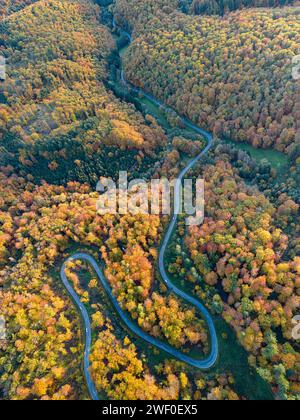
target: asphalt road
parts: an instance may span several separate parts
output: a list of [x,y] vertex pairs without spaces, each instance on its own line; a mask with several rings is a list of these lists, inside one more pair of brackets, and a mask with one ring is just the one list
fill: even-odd
[[[176,225],[178,216],[175,214],[172,218],[162,243],[159,255],[159,269],[163,280],[170,291],[198,309],[209,328],[211,345],[211,351],[208,357],[202,360],[197,360],[192,358],[169,345],[149,335],[136,325],[123,311],[113,294],[109,284],[102,270],[92,256],[85,253],[77,253],[71,256],[62,266],[60,275],[63,283],[79,310],[84,324],[85,332],[84,371],[87,385],[92,399],[97,400],[99,399],[95,385],[91,377],[89,356],[91,352],[92,336],[91,323],[86,308],[67,279],[65,272],[66,264],[70,261],[79,260],[88,262],[92,266],[109,298],[113,304],[115,309],[126,326],[135,334],[150,344],[169,354],[173,357],[198,369],[206,370],[214,366],[218,357],[218,340],[213,320],[208,311],[198,300],[190,296],[175,286],[169,278],[166,272],[164,262],[166,250]],[[178,180],[182,181],[187,172],[207,154],[213,143],[212,136],[208,134],[204,134],[203,130],[196,127],[198,132],[207,138],[208,144],[204,150],[195,158],[190,161],[180,174]],[[180,183],[178,182],[175,189],[175,196],[180,194]]]
[[[176,287],[169,278],[166,272],[164,263],[166,251],[173,232],[176,226],[179,201],[175,199],[174,215],[171,220],[168,228],[162,243],[159,255],[159,268],[161,276],[168,289],[188,303],[194,306],[200,312],[208,327],[210,335],[211,351],[208,357],[202,360],[196,360],[181,352],[168,344],[157,339],[151,336],[138,327],[123,311],[113,294],[109,284],[102,270],[92,256],[85,253],[78,253],[71,256],[63,265],[61,269],[61,280],[78,308],[84,324],[85,330],[84,374],[90,395],[93,400],[99,400],[98,394],[90,373],[90,363],[89,359],[91,351],[92,337],[91,323],[87,311],[85,307],[69,282],[65,274],[65,267],[68,261],[80,260],[88,262],[92,266],[115,309],[126,326],[135,334],[150,344],[169,354],[178,360],[198,369],[207,370],[214,366],[217,360],[219,352],[218,341],[216,332],[213,320],[207,309],[197,300]],[[178,182],[175,188],[175,197],[180,197],[181,182],[185,176],[209,151],[213,144],[213,135],[198,127],[186,118],[182,118],[185,125],[206,138],[207,142],[206,148],[196,157],[189,162],[187,166],[183,169],[178,178]],[[122,81],[128,85],[137,92],[141,92],[154,104],[161,107],[167,107],[158,100],[142,90],[131,85],[127,82],[123,70],[121,76]],[[129,38],[131,42],[131,35],[128,34]]]

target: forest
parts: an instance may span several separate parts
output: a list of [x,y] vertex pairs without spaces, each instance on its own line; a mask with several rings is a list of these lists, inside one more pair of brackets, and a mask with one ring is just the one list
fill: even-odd
[[105,86],[109,56],[114,46],[114,41],[107,28],[100,24],[100,12],[98,7],[88,1],[68,2],[52,0],[37,3],[28,7],[20,13],[13,14],[0,23],[0,53],[7,58],[7,78],[3,88],[0,116],[0,144],[1,150],[0,163],[4,166],[11,166],[22,175],[27,172],[38,181],[42,179],[58,183],[62,181],[77,180],[96,184],[98,177],[106,172],[111,175],[112,169],[105,163],[117,153],[116,161],[127,158],[129,168],[134,165],[138,168],[145,162],[156,156],[158,145],[161,149],[166,140],[163,132],[153,119],[146,120],[130,105],[119,101]]
[[296,143],[299,117],[299,84],[292,79],[292,59],[299,54],[299,8],[285,8],[287,9],[253,10],[232,13],[223,18],[215,17],[191,17],[181,13],[165,13],[161,10],[156,18],[151,19],[146,26],[142,23],[136,25],[136,37],[125,58],[126,74],[130,81],[158,97],[200,126],[205,127],[219,136],[240,142],[249,143],[258,148],[272,148],[287,153],[292,151]]
[[[129,178],[157,179],[161,177],[175,178],[207,145],[210,134],[192,132],[192,124],[209,131],[213,137],[212,146],[188,173],[188,178],[205,180],[205,216],[202,225],[186,227],[184,214],[180,215],[164,259],[164,265],[172,284],[202,303],[209,312],[217,334],[219,354],[216,363],[208,370],[196,369],[141,339],[123,323],[91,265],[76,259],[66,264],[65,276],[89,314],[92,332],[92,343],[89,358],[91,376],[100,400],[300,400],[300,342],[293,336],[294,319],[300,312],[300,201],[299,84],[292,77],[292,59],[299,54],[300,34],[300,8],[288,0],[231,1],[227,0],[116,0],[112,2],[85,0],[0,0],[0,55],[6,58],[6,79],[0,82],[0,322],[5,321],[5,339],[0,333],[0,400],[92,400],[83,367],[85,348],[85,328],[80,312],[61,281],[61,268],[69,257],[79,252],[90,254],[102,270],[114,297],[125,315],[144,332],[188,356],[201,361],[211,353],[212,339],[208,324],[197,309],[165,285],[159,270],[161,246],[171,218],[160,214],[98,214],[97,207],[99,193],[94,186],[105,177],[117,179],[119,170],[128,171]],[[259,151],[277,151],[286,163],[275,168],[269,159],[259,159],[239,146],[246,144]],[[154,110],[153,102],[142,93],[151,94],[161,102]],[[122,80],[122,65],[130,87]],[[127,30],[134,38],[129,46]]]
[[[11,399],[67,399],[86,398],[84,382],[80,368],[82,348],[78,317],[57,279],[54,268],[56,260],[62,258],[73,244],[100,249],[107,266],[107,277],[111,282],[120,302],[126,307],[139,324],[156,335],[163,335],[174,345],[182,345],[186,342],[207,344],[206,334],[201,323],[190,308],[184,308],[177,299],[164,297],[163,291],[149,292],[154,280],[153,267],[161,223],[157,215],[151,222],[147,217],[135,219],[125,216],[124,222],[113,216],[100,217],[96,215],[97,193],[91,192],[88,186],[71,183],[64,187],[45,184],[37,187],[14,175],[7,177],[1,175],[1,288],[0,292],[1,312],[5,317],[10,336],[9,342],[2,344],[0,385],[3,393]],[[139,352],[128,337],[121,338],[116,335],[111,318],[107,318],[102,307],[104,301],[101,297],[90,304],[95,307],[92,317],[97,333],[91,357],[91,369],[98,389],[110,398],[121,399],[157,398],[176,399],[181,395],[190,395],[194,392],[207,398],[209,394],[215,392],[233,399],[239,399],[232,389],[234,380],[229,373],[215,376],[209,388],[204,381],[198,391],[196,382],[201,381],[199,374],[189,376],[182,367],[171,362],[157,363],[158,377],[165,377],[164,386],[160,388],[147,363],[147,358]],[[68,267],[68,275],[84,301],[89,301],[97,287],[92,273],[88,289],[81,290],[79,266]],[[120,264],[123,268],[118,277],[112,276]],[[114,381],[107,381],[112,368],[114,372]],[[128,280],[134,278],[134,285]]]
[[[211,309],[222,316],[227,323],[235,330],[239,341],[249,354],[249,362],[271,385],[280,399],[284,399],[297,396],[299,391],[299,345],[291,337],[292,319],[299,311],[300,300],[299,285],[299,255],[288,259],[284,256],[289,244],[289,239],[278,226],[288,226],[299,216],[299,205],[286,197],[278,208],[274,207],[266,197],[255,189],[247,187],[230,164],[226,152],[220,150],[214,165],[210,164],[203,168],[206,184],[206,217],[202,226],[190,228],[187,237],[181,241],[183,227],[179,227],[169,267],[170,273],[180,273],[180,279],[188,279],[203,301],[211,300]],[[203,282],[207,285],[204,289]]]
[[240,9],[248,8],[275,7],[280,7],[290,5],[296,3],[294,0],[239,0],[241,1],[233,0],[192,0],[189,10],[197,15],[207,14],[208,15],[224,15],[230,12]]
[[1,0],[0,3],[0,18],[5,17],[13,13],[17,12],[21,10],[27,6],[30,5],[36,1],[37,0]]

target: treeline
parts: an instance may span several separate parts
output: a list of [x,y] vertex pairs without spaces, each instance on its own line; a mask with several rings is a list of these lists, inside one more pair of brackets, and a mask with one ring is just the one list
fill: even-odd
[[290,152],[296,143],[296,134],[299,127],[299,86],[292,76],[293,72],[292,58],[299,53],[299,37],[300,31],[299,8],[287,8],[268,10],[252,10],[232,13],[223,18],[215,17],[193,17],[178,13],[169,14],[161,13],[136,33],[136,38],[124,59],[127,76],[134,84],[150,92],[200,126],[205,127],[219,136],[232,139],[238,142],[247,142],[258,148],[274,148],[282,152]]
[[12,13],[17,12],[21,10],[27,6],[36,2],[38,0],[0,0],[0,18],[5,17]]
[[177,0],[116,0],[114,8],[114,14],[117,24],[122,27],[129,32],[141,30],[144,28],[147,23],[161,12],[164,13],[171,13],[179,7],[179,1]]
[[295,0],[193,0],[190,8],[190,12],[199,15],[205,14],[210,15],[224,15],[227,13],[241,9],[248,8],[271,7],[281,7],[295,3]]
[[[23,9],[21,13],[11,15],[1,23],[0,46],[0,53],[7,58],[7,80],[1,85],[2,91],[0,113],[0,146],[2,151],[0,165],[4,166],[11,165],[22,174],[40,175],[44,179],[57,182],[76,179],[85,182],[95,182],[108,166],[102,163],[114,160],[114,151],[130,151],[128,161],[124,160],[125,168],[141,168],[145,156],[154,157],[157,149],[164,145],[166,139],[162,130],[153,119],[146,120],[130,105],[121,102],[109,91],[105,87],[109,57],[114,46],[114,41],[106,28],[99,23],[100,8],[88,0],[45,0]],[[99,164],[94,166],[96,160]]]
[[268,7],[272,8],[288,6],[297,2],[294,0],[167,0],[163,1],[159,0],[116,0],[114,9],[117,23],[124,28],[131,31],[139,26],[143,27],[147,22],[160,13],[169,13],[177,11],[181,11],[186,14],[199,15],[224,15],[231,12],[246,8],[253,8]]

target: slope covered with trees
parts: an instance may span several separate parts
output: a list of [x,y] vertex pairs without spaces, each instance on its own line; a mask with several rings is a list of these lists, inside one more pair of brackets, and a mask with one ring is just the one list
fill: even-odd
[[38,0],[0,0],[0,18],[6,17],[7,16],[13,13],[21,10],[27,6],[31,4],[36,2]]
[[136,29],[139,25],[142,29],[144,25],[161,12],[168,14],[175,11],[181,11],[187,14],[202,15],[224,15],[233,11],[246,8],[267,8],[282,7],[296,3],[296,0],[167,0],[163,1],[159,0],[115,0],[115,14],[116,22],[124,28],[128,30]]
[[292,59],[299,54],[299,39],[300,29],[299,8],[286,8],[282,9],[258,9],[228,14],[224,18],[214,17],[192,17],[176,12],[168,14],[161,11],[142,29],[137,25],[136,38],[125,57],[127,78],[135,84],[152,93],[199,125],[207,128],[217,135],[226,137],[239,142],[248,142],[256,147],[273,148],[283,152],[291,150],[296,141],[296,133],[299,128],[299,85],[292,77]]
[[[269,383],[275,396],[281,399],[300,399],[299,343],[292,338],[293,317],[300,311],[299,206],[297,183],[299,176],[299,91],[291,76],[291,58],[296,55],[299,44],[299,9],[254,10],[218,17],[196,17],[178,12],[180,8],[187,12],[192,2],[172,0],[116,0],[116,23],[135,34],[136,39],[126,58],[126,74],[136,84],[150,91],[190,119],[219,135],[250,143],[257,147],[273,147],[289,153],[291,175],[287,185],[275,184],[275,172],[263,162],[256,166],[250,158],[220,144],[193,173],[193,177],[204,176],[206,183],[206,216],[203,225],[187,229],[180,221],[166,268],[186,287],[190,286],[215,315],[222,346],[217,367],[209,372],[196,371],[144,344],[122,326],[90,267],[76,261],[69,264],[66,271],[69,280],[89,311],[93,330],[93,342],[90,360],[92,377],[100,396],[109,399],[239,400],[251,395],[267,395]],[[81,368],[84,343],[79,317],[60,281],[59,272],[63,261],[76,250],[88,252],[105,264],[105,275],[121,307],[143,330],[188,354],[201,358],[209,352],[208,328],[195,310],[167,291],[157,272],[158,249],[168,218],[157,215],[98,215],[96,208],[98,197],[92,186],[102,176],[115,175],[119,168],[126,169],[133,175],[151,171],[174,178],[188,157],[197,155],[204,144],[199,136],[182,137],[177,115],[170,115],[174,128],[169,139],[152,117],[142,115],[131,105],[118,99],[108,88],[108,68],[115,45],[113,37],[101,23],[99,7],[89,0],[2,1],[0,5],[0,53],[7,58],[7,80],[1,84],[0,106],[0,316],[5,322],[6,337],[0,339],[0,399],[25,400],[31,399],[56,400],[89,398]],[[250,366],[263,378],[263,391],[252,392],[236,383],[238,368],[224,361],[224,353],[232,344],[235,335],[243,348],[235,346],[250,362],[245,364],[250,376],[241,380],[256,387],[257,378]],[[193,11],[220,13],[243,6],[244,2],[195,2]],[[241,176],[258,185],[265,194],[243,183]],[[284,231],[294,233],[292,242]]]
[[[7,77],[1,98],[0,249],[0,298],[1,316],[5,321],[7,339],[0,341],[0,399],[83,399],[88,397],[80,367],[83,353],[83,343],[80,331],[80,320],[60,284],[57,271],[68,248],[74,244],[98,248],[107,265],[107,276],[119,301],[141,327],[154,335],[188,351],[191,346],[198,346],[199,353],[205,353],[209,346],[205,325],[192,308],[188,308],[174,296],[168,296],[156,286],[154,266],[162,225],[158,216],[99,217],[96,213],[97,193],[91,193],[90,186],[73,182],[63,186],[46,185],[44,178],[62,183],[70,179],[96,181],[99,174],[104,175],[109,171],[109,158],[124,166],[121,151],[131,165],[135,160],[142,168],[145,156],[154,157],[156,149],[165,147],[166,138],[162,130],[151,117],[145,119],[131,106],[121,102],[105,87],[108,59],[114,43],[109,33],[99,22],[99,9],[88,1],[63,1],[52,0],[38,2],[10,15],[1,22],[1,51],[7,59]],[[98,388],[111,398],[142,397],[179,398],[180,390],[186,393],[188,384],[192,392],[196,385],[189,385],[189,379],[175,367],[162,368],[161,375],[165,375],[167,386],[161,387],[133,346],[117,338],[109,321],[101,322],[101,311],[92,319],[98,334],[92,356],[92,373]],[[87,177],[77,151],[80,145],[80,152],[97,163],[106,162]],[[116,382],[123,385],[115,388],[113,383],[107,383],[106,374],[110,377],[112,364],[121,368],[118,376],[116,367]],[[41,187],[34,184],[43,162],[50,173],[40,173]],[[116,351],[106,354],[113,342]],[[229,396],[235,396],[227,385]],[[77,169],[68,174],[68,167]],[[16,176],[16,169],[23,177]]]
[[11,15],[1,23],[0,53],[7,57],[7,80],[2,84],[3,92],[0,113],[0,136],[1,154],[0,163],[45,179],[60,182],[71,179],[94,182],[110,168],[106,161],[113,160],[115,152],[129,151],[127,167],[133,167],[140,152],[139,160],[145,155],[153,157],[156,149],[163,146],[165,141],[164,133],[153,120],[146,121],[133,107],[119,101],[104,86],[107,74],[108,59],[114,46],[114,41],[106,28],[99,23],[99,8],[87,0],[74,1],[44,0]]
[[131,31],[145,28],[145,25],[161,12],[166,13],[171,13],[179,7],[179,1],[177,0],[116,0],[114,9],[116,22],[117,24],[127,30]]
[[214,15],[223,15],[230,12],[240,9],[248,8],[271,7],[278,7],[288,5],[295,3],[295,0],[192,0],[192,3],[190,7],[191,12],[199,15],[203,14]]
[[[227,323],[234,329],[240,342],[249,353],[249,362],[265,380],[270,383],[276,396],[281,399],[292,398],[299,398],[300,373],[299,368],[300,352],[299,343],[292,337],[293,325],[293,317],[299,313],[300,301],[299,279],[300,269],[300,258],[296,257],[289,260],[284,256],[290,240],[278,226],[285,227],[294,223],[299,236],[299,206],[287,197],[276,207],[271,204],[268,199],[255,188],[247,187],[229,163],[227,155],[220,149],[214,165],[208,164],[202,169],[206,184],[206,217],[202,226],[191,227],[185,241],[186,248],[178,245],[171,252],[169,271],[173,273],[181,273],[181,278],[192,283],[199,296],[206,301],[210,301],[211,309],[222,316]],[[178,234],[183,235],[181,226]]]

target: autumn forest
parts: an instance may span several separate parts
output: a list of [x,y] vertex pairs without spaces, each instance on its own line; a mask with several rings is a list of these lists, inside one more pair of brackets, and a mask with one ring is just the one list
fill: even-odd
[[[298,1],[286,0],[0,0],[0,387],[0,400],[300,400],[300,7]],[[200,224],[188,226],[184,212],[177,217],[162,213],[98,212],[99,185],[104,179],[117,180],[121,171],[126,171],[130,180],[177,179],[183,174],[194,181],[204,179],[204,218]],[[176,188],[171,201],[176,201]]]

